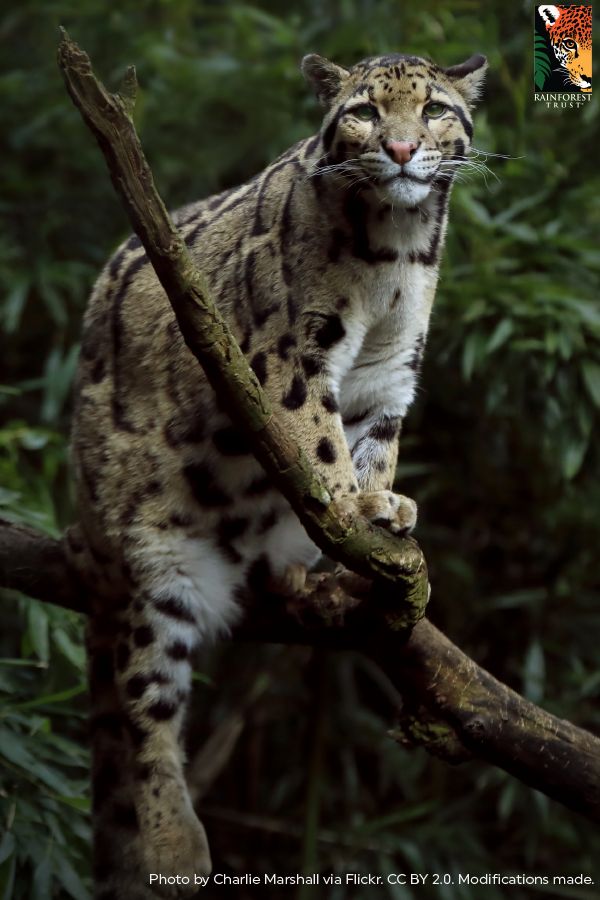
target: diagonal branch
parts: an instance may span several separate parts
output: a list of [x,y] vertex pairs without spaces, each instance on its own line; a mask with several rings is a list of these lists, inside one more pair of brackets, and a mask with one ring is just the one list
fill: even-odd
[[[335,648],[350,647],[364,649],[384,668],[404,698],[400,722],[393,735],[401,744],[419,745],[453,763],[475,758],[491,763],[594,822],[600,823],[600,739],[567,721],[554,716],[521,697],[475,663],[426,619],[417,623],[406,641],[390,632],[362,579],[316,576],[311,592],[287,603],[283,598],[265,608],[264,597],[257,601],[233,636],[234,640],[251,640],[318,645]],[[27,527],[0,520],[0,585],[86,613],[80,588],[70,573],[63,544]]]

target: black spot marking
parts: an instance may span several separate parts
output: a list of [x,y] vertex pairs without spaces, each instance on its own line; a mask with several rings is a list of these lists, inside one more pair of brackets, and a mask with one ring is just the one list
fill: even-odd
[[237,563],[241,561],[242,557],[238,550],[231,545],[231,542],[243,535],[247,529],[249,524],[249,519],[241,517],[233,517],[221,520],[218,527],[218,542],[219,546],[227,555],[233,563]]
[[155,609],[164,615],[182,622],[192,624],[196,624],[195,618],[193,614],[182,602],[179,598],[173,597],[167,597],[154,600],[154,605]]
[[298,374],[294,374],[289,392],[282,394],[282,405],[288,409],[293,410],[301,408],[307,400],[307,390],[306,381]]
[[465,153],[465,143],[461,138],[457,138],[454,143],[454,158],[457,159],[463,158]]
[[366,409],[368,410],[361,411],[351,416],[343,417],[343,424],[346,426],[350,426],[358,424],[363,421],[371,414],[371,409]]
[[338,403],[336,399],[332,393],[328,392],[322,396],[321,401],[323,408],[329,413],[333,414],[339,411],[339,407]]
[[147,714],[156,721],[167,721],[175,716],[178,708],[178,705],[172,702],[163,700],[159,700],[149,706],[147,710]]
[[305,374],[309,378],[314,376],[322,372],[324,368],[324,361],[319,357],[314,355],[304,354],[300,357],[300,361]]
[[190,463],[184,467],[183,474],[189,485],[195,500],[202,506],[210,508],[220,507],[230,504],[230,499],[223,489],[215,483],[213,472],[205,464],[199,463]]
[[315,333],[315,339],[318,345],[324,349],[328,349],[343,338],[346,333],[345,329],[338,315],[329,315]]
[[192,415],[186,416],[179,414],[171,418],[165,427],[164,434],[166,442],[172,447],[177,447],[185,443],[193,444],[201,442],[205,436],[206,428],[205,430],[206,411],[203,409],[195,411]]
[[104,359],[101,357],[97,359],[92,367],[90,374],[90,377],[93,383],[100,383],[104,378],[106,374],[106,368]]
[[242,517],[224,518],[219,524],[219,535],[223,540],[230,541],[241,537],[247,529],[249,524],[249,519]]
[[150,645],[154,641],[155,637],[153,630],[150,626],[144,625],[145,626],[140,626],[134,629],[133,634],[133,639],[136,646],[142,648]]
[[369,429],[369,436],[373,439],[382,442],[392,442],[398,436],[399,428],[399,420],[396,418],[385,416]]
[[250,365],[254,372],[260,384],[263,385],[266,383],[268,374],[267,371],[267,354],[263,351],[258,351],[253,357],[250,363]]
[[278,520],[278,515],[272,510],[261,517],[257,526],[256,531],[256,535],[264,535],[268,531],[275,526]]
[[259,496],[268,492],[272,489],[272,485],[269,479],[266,475],[261,475],[252,480],[252,481],[244,491],[245,496]]
[[250,349],[252,332],[251,329],[247,329],[244,334],[242,339],[239,345],[242,352],[245,356],[249,351]]
[[176,661],[186,660],[190,656],[190,651],[187,645],[182,641],[175,641],[166,648],[166,655]]
[[198,236],[210,223],[210,219],[202,219],[197,222],[193,228],[185,235],[184,239],[185,243],[188,247],[193,246]]
[[172,513],[169,518],[171,525],[182,528],[187,528],[193,524],[193,520],[190,516],[178,513]]
[[337,460],[337,454],[334,445],[330,439],[326,437],[324,437],[319,440],[317,447],[317,456],[323,463],[332,464]]
[[135,675],[130,678],[127,683],[126,688],[128,695],[134,699],[140,699],[150,683],[150,679],[148,677],[141,675]]
[[298,344],[294,335],[288,333],[281,336],[278,341],[277,350],[279,357],[283,360],[289,360],[289,351]]
[[425,334],[421,334],[417,337],[412,356],[408,364],[410,369],[411,369],[415,372],[419,372],[422,362],[425,343]]
[[129,501],[120,516],[120,523],[124,526],[132,524],[136,517],[139,504],[139,494],[134,493],[130,502]]
[[218,451],[225,456],[242,456],[251,453],[250,448],[243,434],[236,427],[229,426],[218,430],[213,435],[213,442]]
[[259,310],[256,310],[253,315],[253,320],[257,328],[262,328],[269,318],[280,309],[280,302],[274,302],[269,305]]
[[349,299],[344,296],[338,298],[336,302],[336,309],[341,310],[339,311],[346,309],[349,305]]

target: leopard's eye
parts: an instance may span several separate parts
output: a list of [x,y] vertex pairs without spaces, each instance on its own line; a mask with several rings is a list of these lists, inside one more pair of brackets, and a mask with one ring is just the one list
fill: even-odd
[[354,107],[350,110],[351,114],[362,121],[373,121],[378,118],[378,113],[375,107],[369,104],[364,104]]
[[423,111],[424,115],[430,118],[438,118],[442,116],[445,112],[447,108],[445,104],[438,102],[431,102],[425,106]]
[[572,50],[576,49],[577,44],[576,43],[573,39],[567,38],[563,40],[563,44],[564,48],[568,50]]

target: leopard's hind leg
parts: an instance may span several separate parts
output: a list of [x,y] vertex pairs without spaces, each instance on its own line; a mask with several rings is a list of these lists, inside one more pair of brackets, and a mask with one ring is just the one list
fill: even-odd
[[[205,832],[192,807],[184,777],[181,737],[191,680],[191,657],[199,642],[227,626],[235,618],[234,575],[210,540],[162,533],[135,542],[136,551],[127,560],[133,585],[124,608],[115,617],[113,640],[114,688],[124,745],[124,766],[128,769],[127,798],[112,805],[115,829],[129,826],[133,835],[131,845],[139,880],[148,885],[150,873],[187,876],[191,886],[156,887],[157,892],[169,896],[185,896],[193,892],[194,874],[207,874],[212,866]],[[101,668],[99,654],[92,654],[93,666]]]

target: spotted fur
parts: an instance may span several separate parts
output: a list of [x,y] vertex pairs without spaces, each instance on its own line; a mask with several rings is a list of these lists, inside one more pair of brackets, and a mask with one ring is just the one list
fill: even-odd
[[583,93],[590,93],[592,89],[592,6],[567,6],[543,5],[538,7],[539,14],[545,22],[548,35],[556,58],[565,75],[565,83],[578,88]]
[[[268,591],[274,581],[315,562],[319,553],[284,499],[270,483],[183,341],[169,304],[138,239],[132,236],[115,252],[96,285],[85,318],[73,437],[73,451],[81,524],[69,534],[74,564],[94,572],[95,603],[88,636],[93,704],[94,807],[97,824],[96,865],[101,890],[117,898],[145,896],[143,872],[190,874],[210,869],[205,833],[191,806],[184,781],[180,738],[193,654],[199,642],[225,631],[237,620],[247,594]],[[415,503],[392,492],[401,422],[413,399],[435,291],[454,174],[465,159],[473,132],[470,110],[482,82],[486,61],[479,56],[449,70],[415,56],[393,55],[365,60],[348,70],[313,55],[304,59],[303,70],[326,109],[320,132],[295,145],[248,183],[182,209],[174,217],[193,256],[206,275],[216,300],[284,426],[311,459],[341,511],[361,513],[399,533],[411,529],[416,517]],[[392,157],[408,144],[415,147],[405,164]],[[119,871],[119,885],[105,875]]]

